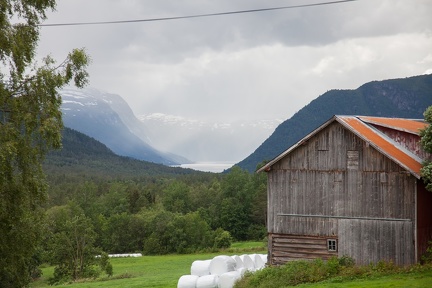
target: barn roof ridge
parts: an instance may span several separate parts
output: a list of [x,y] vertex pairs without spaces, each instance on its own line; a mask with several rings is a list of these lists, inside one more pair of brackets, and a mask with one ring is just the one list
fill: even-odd
[[385,155],[405,169],[418,179],[420,179],[420,170],[422,166],[422,159],[409,150],[405,148],[373,126],[375,125],[412,134],[419,135],[419,129],[426,127],[427,123],[419,119],[392,118],[382,117],[363,116],[343,115],[335,115],[315,129],[261,168],[256,172],[269,171],[272,165],[300,146],[307,142],[311,137],[318,133],[330,124],[336,121],[367,143],[376,149],[381,153]]

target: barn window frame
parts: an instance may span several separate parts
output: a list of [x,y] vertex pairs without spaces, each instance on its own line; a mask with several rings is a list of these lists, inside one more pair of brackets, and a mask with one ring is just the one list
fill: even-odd
[[337,239],[327,239],[327,248],[329,252],[337,252],[338,247],[337,246]]

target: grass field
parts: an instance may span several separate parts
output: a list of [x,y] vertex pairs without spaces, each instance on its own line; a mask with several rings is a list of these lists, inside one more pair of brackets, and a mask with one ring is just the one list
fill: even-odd
[[[163,287],[177,287],[177,283],[180,276],[190,274],[190,268],[193,261],[211,259],[218,255],[237,255],[253,253],[266,253],[266,248],[263,242],[242,242],[234,243],[229,250],[215,253],[178,255],[146,256],[134,258],[112,258],[111,262],[113,266],[114,273],[112,278],[94,280],[80,283],[76,283],[54,286],[57,287],[83,288],[106,287],[111,288],[118,287],[128,288],[138,287],[142,288]],[[53,275],[53,267],[42,268],[43,274],[42,278],[32,284],[31,288],[50,287],[47,279]],[[116,279],[114,278],[128,277],[123,279]]]
[[[211,259],[218,255],[237,255],[257,253],[266,253],[265,245],[261,242],[243,242],[239,243],[234,243],[230,249],[216,253],[191,254],[183,255],[145,256],[134,258],[112,258],[111,261],[114,271],[113,277],[55,286],[60,287],[76,288],[111,287],[132,288],[136,287],[147,288],[177,287],[178,278],[183,275],[190,274],[190,268],[193,261]],[[331,279],[323,282],[310,284],[302,284],[294,287],[303,288],[351,288],[370,287],[374,288],[383,287],[402,288],[406,287],[421,288],[432,287],[432,268],[421,271],[415,271],[411,273],[407,273],[388,275],[358,279],[350,281],[345,279]],[[53,267],[42,268],[44,276],[29,287],[33,288],[50,287],[47,280],[53,273]]]

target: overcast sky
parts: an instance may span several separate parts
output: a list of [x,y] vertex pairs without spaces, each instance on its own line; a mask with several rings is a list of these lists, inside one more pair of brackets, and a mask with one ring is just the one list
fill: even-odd
[[[60,61],[74,48],[85,48],[92,58],[90,73],[90,86],[108,92],[118,94],[127,101],[136,114],[162,113],[202,120],[228,121],[262,119],[287,119],[318,96],[331,89],[354,89],[369,81],[413,76],[432,72],[432,0],[359,0],[354,2],[261,12],[175,20],[121,24],[42,27],[39,45],[39,56],[50,54]],[[328,2],[330,0],[183,0],[59,0],[56,12],[50,13],[45,23],[62,23],[128,20],[183,16]]]

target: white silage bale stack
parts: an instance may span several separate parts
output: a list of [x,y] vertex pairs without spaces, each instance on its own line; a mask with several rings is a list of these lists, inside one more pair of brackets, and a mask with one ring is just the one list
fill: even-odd
[[239,280],[241,277],[241,275],[239,271],[232,271],[223,274],[219,276],[219,288],[231,288],[234,286],[235,282]]
[[209,269],[211,275],[221,275],[224,273],[228,272],[235,271],[236,267],[236,261],[232,258],[230,256],[220,255],[222,256],[217,256],[215,257],[211,260]]
[[209,275],[210,273],[210,269],[209,269],[211,261],[212,260],[197,260],[193,262],[191,266],[191,275],[202,276]]
[[240,256],[244,264],[244,267],[249,271],[253,271],[255,270],[255,266],[254,262],[249,255],[245,254]]
[[184,275],[180,277],[177,286],[177,288],[196,288],[196,284],[199,277],[200,276],[192,275]]
[[208,275],[204,276],[198,277],[195,288],[218,288],[218,284],[219,276],[217,275]]

